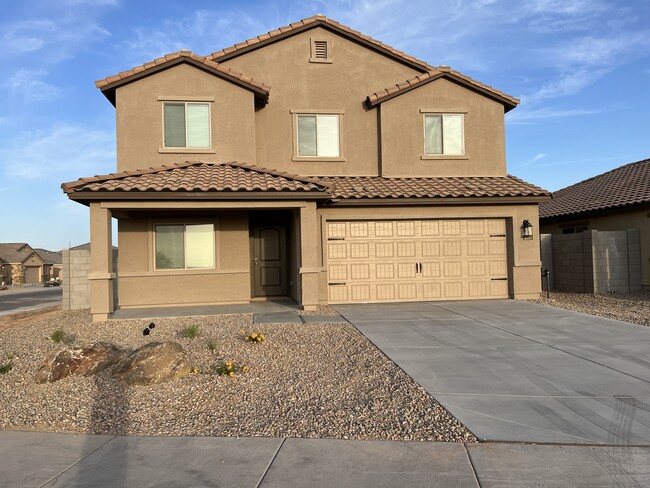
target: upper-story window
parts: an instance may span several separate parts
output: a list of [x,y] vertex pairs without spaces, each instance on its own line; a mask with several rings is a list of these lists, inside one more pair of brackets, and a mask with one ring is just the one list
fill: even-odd
[[333,157],[338,158],[340,155],[340,116],[337,114],[297,114],[297,156],[302,157]]
[[210,103],[185,102],[163,102],[164,120],[164,148],[211,148],[210,127]]
[[458,114],[426,113],[424,116],[424,137],[425,155],[464,155],[464,114]]

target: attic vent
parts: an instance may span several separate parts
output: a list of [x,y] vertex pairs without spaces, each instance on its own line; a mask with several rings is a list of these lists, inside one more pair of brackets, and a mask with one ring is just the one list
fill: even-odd
[[326,59],[328,58],[327,53],[327,42],[325,41],[314,41],[314,57],[318,59]]
[[310,62],[321,63],[332,63],[331,50],[331,44],[329,41],[320,39],[311,39],[311,53]]

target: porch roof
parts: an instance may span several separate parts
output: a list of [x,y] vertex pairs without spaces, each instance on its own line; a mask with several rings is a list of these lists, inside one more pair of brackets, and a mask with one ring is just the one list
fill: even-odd
[[210,163],[199,161],[174,164],[153,168],[122,172],[85,178],[62,184],[62,189],[73,200],[77,194],[100,193],[114,194],[131,193],[208,192],[235,192],[268,194],[273,193],[311,193],[324,194],[328,197],[327,191],[330,185],[318,179],[290,174],[269,169],[235,162],[221,163]]
[[285,198],[312,198],[355,202],[377,200],[431,199],[453,201],[459,198],[526,198],[541,201],[550,199],[550,192],[512,176],[425,177],[391,178],[379,176],[331,176],[311,177],[296,175],[236,162],[220,163],[210,163],[196,161],[80,179],[76,181],[62,184],[62,188],[72,200],[100,200],[104,198],[158,198],[180,197],[190,193],[192,198],[226,198],[231,197],[263,199],[268,197]]

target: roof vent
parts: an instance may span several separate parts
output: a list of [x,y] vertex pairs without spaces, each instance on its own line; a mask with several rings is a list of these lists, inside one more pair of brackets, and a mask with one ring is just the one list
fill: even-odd
[[311,51],[310,62],[317,63],[332,63],[331,46],[331,41],[326,40],[322,39],[311,39]]

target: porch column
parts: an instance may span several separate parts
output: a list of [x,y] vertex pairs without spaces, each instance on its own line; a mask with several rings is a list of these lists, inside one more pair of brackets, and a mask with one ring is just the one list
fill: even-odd
[[113,290],[113,281],[116,277],[113,271],[112,238],[111,211],[101,207],[100,202],[90,202],[90,231],[91,265],[89,274],[91,298],[91,311],[94,322],[107,320],[114,311]]
[[318,278],[320,270],[318,263],[317,247],[318,235],[317,215],[315,202],[306,202],[306,206],[300,208],[300,263],[301,303],[304,310],[315,310],[318,304]]

